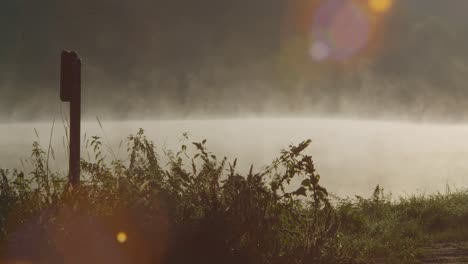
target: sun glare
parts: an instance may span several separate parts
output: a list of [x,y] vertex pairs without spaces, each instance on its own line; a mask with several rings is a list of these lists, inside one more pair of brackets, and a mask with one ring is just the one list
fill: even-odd
[[127,234],[124,232],[119,232],[116,237],[117,241],[120,243],[125,243],[127,240]]
[[372,11],[382,13],[387,11],[391,8],[393,4],[393,0],[369,0],[369,5]]

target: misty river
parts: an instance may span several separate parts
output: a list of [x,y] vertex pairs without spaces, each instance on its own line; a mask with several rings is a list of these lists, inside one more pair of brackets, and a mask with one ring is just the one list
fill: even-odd
[[[140,127],[145,129],[147,137],[154,141],[159,150],[164,149],[178,150],[183,141],[183,133],[187,131],[190,141],[201,141],[207,138],[207,149],[220,157],[226,156],[230,161],[237,157],[240,170],[245,172],[253,162],[254,169],[259,170],[280,155],[280,150],[292,143],[296,144],[307,139],[312,139],[312,143],[307,152],[313,156],[318,173],[322,176],[322,184],[331,192],[340,196],[370,195],[374,187],[378,184],[396,196],[418,193],[446,192],[446,186],[453,188],[467,187],[468,183],[468,125],[425,124],[383,121],[370,121],[327,119],[288,119],[248,119],[149,121],[102,122],[103,130],[97,121],[84,122],[82,126],[83,137],[100,136],[119,158],[124,158],[126,153],[126,144],[120,144],[128,135],[136,133]],[[27,170],[31,167],[26,160],[30,157],[32,142],[38,139],[43,148],[47,150],[53,122],[43,123],[12,123],[0,124],[0,168],[16,168]],[[65,171],[67,166],[64,143],[64,125],[60,122],[56,122],[52,136],[52,145],[55,158],[50,161],[52,170]],[[87,157],[86,151],[83,151],[82,157]],[[112,157],[110,151],[107,156]]]

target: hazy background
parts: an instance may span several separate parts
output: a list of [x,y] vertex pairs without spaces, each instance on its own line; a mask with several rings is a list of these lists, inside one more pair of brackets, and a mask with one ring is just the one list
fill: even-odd
[[371,40],[373,44],[346,62],[316,62],[309,57],[311,29],[317,6],[326,1],[312,0],[198,0],[84,0],[80,1],[62,0],[3,0],[0,5],[0,120],[6,121],[31,120],[50,120],[52,115],[60,112],[58,92],[59,56],[62,49],[77,50],[84,61],[83,88],[85,118],[92,118],[97,115],[110,119],[160,119],[190,117],[214,117],[257,115],[277,116],[282,115],[318,116],[322,115],[421,120],[454,121],[467,120],[468,90],[465,86],[468,76],[468,23],[465,12],[468,7],[466,0],[395,0],[390,11],[378,16],[379,26]]
[[[56,150],[50,166],[66,172],[66,150],[64,140],[64,124],[69,105],[59,102],[59,57],[62,49],[77,50],[83,61],[83,134],[101,136],[111,148],[117,149],[121,140],[142,126],[161,151],[164,146],[177,150],[183,132],[188,132],[194,141],[208,140],[210,149],[220,156],[238,157],[241,170],[247,170],[252,162],[258,169],[278,156],[280,149],[309,138],[314,141],[309,153],[313,155],[325,186],[338,195],[368,194],[377,183],[398,194],[443,191],[447,185],[455,188],[468,185],[468,127],[465,123],[468,119],[468,22],[466,18],[467,0],[379,0],[394,3],[384,12],[372,12],[366,4],[375,0],[83,0],[1,0],[0,8],[0,168],[28,168],[24,161],[29,157],[32,142],[37,139],[47,150],[53,119],[57,120],[50,145]],[[336,19],[330,22],[330,9],[336,11],[332,5],[344,5]],[[96,116],[101,118],[105,132],[99,127]],[[125,157],[125,144],[117,156]],[[81,157],[88,158],[84,149]]]

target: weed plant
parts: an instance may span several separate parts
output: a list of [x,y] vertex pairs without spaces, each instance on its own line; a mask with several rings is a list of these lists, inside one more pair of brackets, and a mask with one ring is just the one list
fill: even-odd
[[128,159],[106,160],[101,139],[93,136],[87,146],[92,155],[81,161],[82,179],[80,187],[74,188],[68,185],[66,174],[51,172],[48,165],[50,150],[44,152],[38,142],[34,143],[31,157],[33,168],[29,173],[17,170],[0,170],[0,259],[6,263],[201,263],[301,264],[306,263],[417,263],[421,253],[420,248],[431,241],[446,241],[463,240],[468,232],[468,193],[462,190],[432,195],[417,195],[393,200],[378,185],[369,198],[333,198],[320,183],[320,175],[316,173],[312,157],[303,153],[312,141],[305,141],[281,151],[280,156],[259,172],[253,172],[253,166],[245,176],[237,171],[237,160],[229,161],[225,158],[218,158],[206,149],[206,140],[188,145],[183,144],[178,151],[162,151],[167,163],[163,164],[154,144],[140,131],[127,138]]

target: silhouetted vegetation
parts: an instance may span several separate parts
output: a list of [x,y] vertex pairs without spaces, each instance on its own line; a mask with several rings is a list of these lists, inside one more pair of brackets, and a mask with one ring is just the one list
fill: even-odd
[[[71,189],[63,175],[49,171],[48,162],[50,154],[42,150],[37,142],[33,144],[32,159],[34,169],[30,172],[0,170],[0,258],[6,261],[23,261],[27,263],[274,263],[366,263],[381,259],[389,263],[412,263],[418,260],[420,247],[432,241],[463,239],[468,229],[468,193],[463,191],[444,194],[414,196],[394,201],[378,186],[370,198],[339,199],[331,197],[325,188],[320,185],[320,176],[316,173],[312,157],[303,153],[311,141],[306,141],[282,151],[280,157],[259,172],[250,171],[247,175],[241,175],[236,168],[238,162],[218,158],[207,150],[204,141],[182,146],[179,151],[163,151],[167,164],[159,157],[154,145],[141,131],[128,138],[128,159],[107,161],[100,138],[94,136],[88,145],[94,156],[82,161],[83,179],[80,189]],[[125,233],[125,239],[117,238],[118,233]],[[191,146],[195,149],[194,156],[189,155]]]

